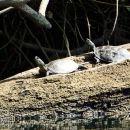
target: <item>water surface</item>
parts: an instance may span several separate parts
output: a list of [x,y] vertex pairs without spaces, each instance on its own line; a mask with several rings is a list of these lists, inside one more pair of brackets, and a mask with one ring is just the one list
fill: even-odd
[[73,119],[55,120],[44,120],[40,121],[32,120],[17,122],[10,123],[12,122],[5,123],[7,124],[1,122],[0,125],[0,130],[6,130],[4,129],[13,130],[98,130],[130,130],[130,123],[129,118],[114,118],[110,117],[112,118],[108,118],[90,119]]

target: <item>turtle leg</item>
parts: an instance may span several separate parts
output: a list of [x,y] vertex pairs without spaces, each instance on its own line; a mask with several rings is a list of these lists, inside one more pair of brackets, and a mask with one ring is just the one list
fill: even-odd
[[78,69],[79,70],[83,70],[88,68],[84,66],[85,65],[79,64]]
[[46,71],[46,76],[49,76],[50,75],[50,71],[48,71],[50,70]]
[[94,57],[96,64],[100,62],[100,59],[96,57]]
[[53,74],[57,74],[51,71],[52,70],[47,70],[46,72],[46,76],[52,75]]
[[94,63],[92,64],[92,68],[96,66],[95,65],[99,63],[100,61],[100,59],[96,57],[94,57]]

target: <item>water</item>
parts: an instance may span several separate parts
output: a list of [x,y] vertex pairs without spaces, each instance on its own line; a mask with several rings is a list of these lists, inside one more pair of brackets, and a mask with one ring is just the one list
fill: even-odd
[[55,120],[47,120],[37,121],[33,120],[29,121],[29,120],[27,121],[8,123],[5,124],[4,122],[2,123],[1,121],[0,126],[0,130],[33,130],[130,130],[130,122],[129,118],[125,118],[117,117],[119,118],[114,118],[110,117],[112,118],[106,118],[94,119],[88,120],[90,119],[73,119]]

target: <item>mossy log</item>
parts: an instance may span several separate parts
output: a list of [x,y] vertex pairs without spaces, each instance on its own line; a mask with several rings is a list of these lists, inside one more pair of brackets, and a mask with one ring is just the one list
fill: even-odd
[[[129,110],[130,96],[130,60],[125,60],[124,62],[113,64],[114,63],[106,64],[99,64],[92,68],[92,64],[85,64],[88,69],[66,74],[57,74],[44,77],[35,78],[38,74],[38,68],[33,69],[14,76],[7,79],[1,82],[0,87],[0,106],[1,110],[8,110],[14,114],[27,113],[37,113],[42,114],[42,119],[44,114],[45,117],[61,117],[82,116],[87,117],[89,112],[95,112],[92,110],[96,110],[111,114],[118,112],[126,112]],[[80,63],[85,61],[93,55],[90,53],[88,54],[84,54],[79,56],[75,56],[71,57],[76,61]]]

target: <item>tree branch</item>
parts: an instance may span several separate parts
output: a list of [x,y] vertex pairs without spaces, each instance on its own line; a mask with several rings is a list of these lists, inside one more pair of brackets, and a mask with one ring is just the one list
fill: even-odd
[[5,7],[10,6],[17,6],[22,5],[30,1],[31,0],[0,0],[0,7],[2,7],[7,6]]
[[25,15],[27,15],[30,19],[36,23],[36,24],[41,25],[48,29],[50,29],[52,26],[50,23],[42,14],[38,13],[26,4],[25,5],[15,6],[17,8],[21,10],[21,11],[25,13]]
[[45,15],[46,9],[49,2],[49,0],[42,0],[39,8],[39,13],[41,13],[44,17]]
[[[2,10],[0,13],[1,15],[4,11],[5,12],[11,9],[12,8],[13,8],[13,7],[19,9],[23,12],[34,22],[39,25],[43,26],[48,29],[50,29],[52,26],[49,21],[44,17],[46,16],[44,16],[40,13],[37,12],[30,7],[26,4],[28,1],[31,1],[29,0],[0,0],[0,7],[5,7],[3,6],[10,7],[9,8]],[[11,7],[9,6],[14,6],[12,7]]]
[[[62,54],[63,55],[68,53],[68,51],[66,50],[62,50],[50,48],[44,47],[42,46],[40,49],[38,45],[35,45],[27,42],[21,41],[22,43],[21,44],[26,48],[30,48],[36,50],[42,49],[40,50],[44,49],[47,53],[56,54],[54,53]],[[89,45],[85,44],[83,46],[76,49],[70,50],[70,51],[72,55],[80,54],[87,51],[88,50],[88,46]]]
[[0,11],[0,15],[4,13],[9,11],[15,7],[9,7],[7,8],[6,8]]

